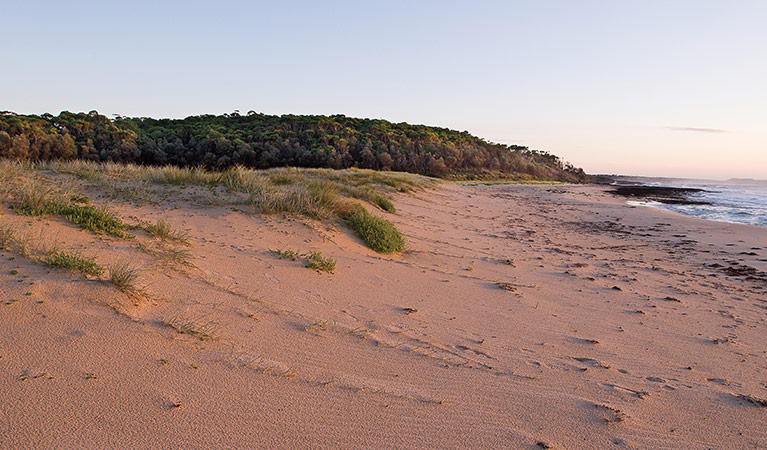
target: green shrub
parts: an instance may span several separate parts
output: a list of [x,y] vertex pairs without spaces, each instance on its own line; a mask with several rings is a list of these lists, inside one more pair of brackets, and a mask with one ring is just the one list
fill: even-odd
[[322,271],[330,273],[334,272],[336,265],[336,261],[331,257],[326,258],[322,256],[321,252],[317,251],[311,251],[306,255],[307,263],[307,267],[318,271]]
[[290,250],[291,249],[283,250],[279,249],[275,250],[268,250],[277,255],[279,259],[287,259],[295,262],[300,255],[298,251]]
[[404,241],[400,233],[391,222],[371,214],[360,205],[355,205],[352,209],[351,213],[347,215],[346,219],[349,225],[356,233],[370,248],[379,253],[388,253],[399,252],[404,249]]

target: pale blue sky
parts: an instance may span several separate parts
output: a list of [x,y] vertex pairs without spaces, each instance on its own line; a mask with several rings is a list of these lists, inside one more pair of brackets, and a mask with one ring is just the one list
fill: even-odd
[[0,74],[0,108],[22,113],[99,110],[102,114],[165,117],[253,110],[269,114],[342,114],[448,127],[468,131],[492,141],[525,145],[557,154],[590,172],[678,176],[767,178],[767,1],[544,1],[411,1],[237,2],[230,1],[28,2],[0,0],[0,35],[4,41]]

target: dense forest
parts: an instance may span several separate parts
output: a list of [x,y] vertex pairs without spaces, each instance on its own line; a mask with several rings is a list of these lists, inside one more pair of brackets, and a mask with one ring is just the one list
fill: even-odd
[[583,171],[546,152],[530,150],[526,147],[495,144],[469,134],[444,128],[368,119],[359,119],[336,115],[332,116],[268,115],[256,113],[193,116],[183,119],[164,119],[117,117],[111,119],[94,111],[87,113],[62,112],[58,115],[22,115],[0,111],[0,157],[35,160],[76,159],[158,165],[198,166],[219,169],[237,165],[261,169],[280,166],[343,168],[353,167],[410,172],[439,177],[470,179],[504,178],[585,181],[586,176]]

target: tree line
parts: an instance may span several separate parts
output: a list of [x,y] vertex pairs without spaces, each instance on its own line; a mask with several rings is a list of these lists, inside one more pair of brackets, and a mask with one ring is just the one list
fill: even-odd
[[222,169],[236,165],[262,169],[283,166],[332,168],[337,169],[353,167],[410,172],[439,177],[471,179],[488,178],[525,178],[581,182],[587,180],[584,172],[550,153],[489,142],[465,132],[430,126],[395,123],[377,119],[362,119],[343,116],[284,115],[279,116],[256,113],[190,116],[184,119],[164,119],[119,117],[111,119],[94,111],[87,113],[62,112],[58,115],[21,115],[5,111],[0,113],[0,157],[34,160],[75,159],[158,165],[201,166],[212,169]]

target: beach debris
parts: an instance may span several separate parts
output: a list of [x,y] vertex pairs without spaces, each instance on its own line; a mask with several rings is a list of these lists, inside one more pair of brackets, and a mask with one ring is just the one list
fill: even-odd
[[617,286],[613,286],[611,289],[618,291],[622,291],[622,288],[621,288]]
[[513,284],[504,282],[498,282],[497,285],[499,288],[510,292],[516,292],[516,288]]
[[744,394],[738,394],[734,395],[737,399],[742,400],[755,406],[762,407],[767,407],[767,399],[758,398],[750,395]]
[[409,315],[418,312],[418,310],[414,308],[406,307],[404,307],[400,309],[404,314]]
[[636,398],[643,399],[649,397],[650,393],[646,391],[642,391],[633,389],[623,386],[608,383],[607,385],[618,391],[623,392],[636,397]]
[[677,302],[681,303],[681,301],[674,297],[668,296],[661,299],[663,300],[671,302]]
[[543,441],[537,441],[535,445],[540,448],[545,449],[551,449],[553,448],[552,445],[547,442]]
[[710,341],[715,344],[734,343],[735,339],[729,336],[725,336],[727,337],[719,338],[715,338]]
[[750,266],[744,265],[737,262],[730,262],[730,268],[717,263],[709,264],[706,265],[707,267],[720,269],[725,275],[733,277],[739,277],[749,281],[764,283],[767,283],[767,272],[762,271]]

